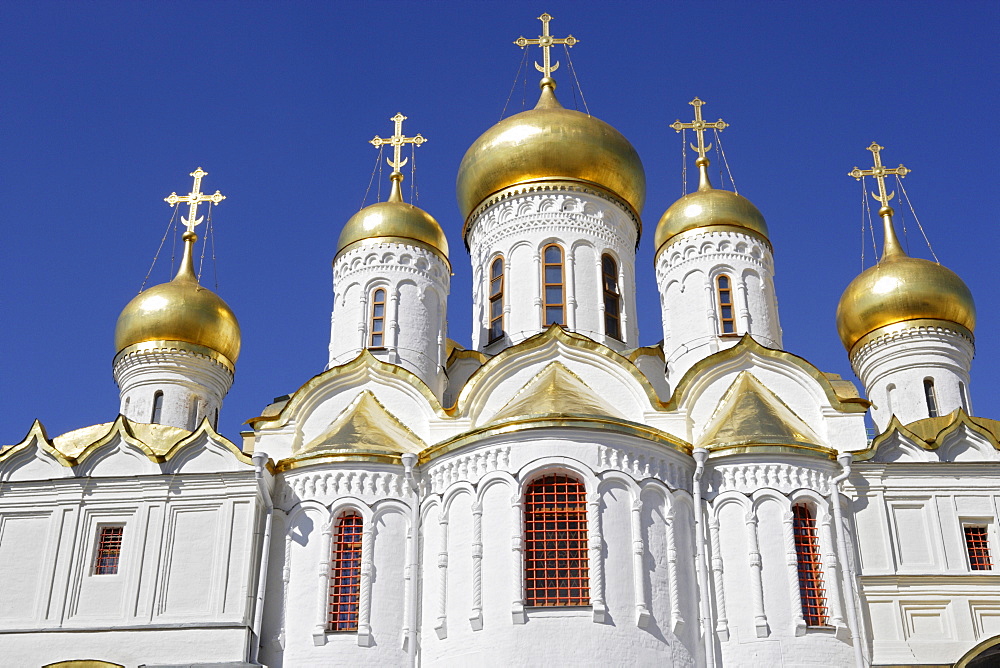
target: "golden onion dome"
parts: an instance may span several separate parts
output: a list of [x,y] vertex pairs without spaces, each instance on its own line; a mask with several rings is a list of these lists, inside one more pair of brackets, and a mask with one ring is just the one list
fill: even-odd
[[395,171],[391,174],[392,188],[388,201],[376,203],[364,208],[349,219],[339,236],[337,255],[355,243],[373,240],[398,241],[404,243],[415,243],[420,246],[426,247],[448,259],[449,248],[445,234],[438,222],[427,212],[403,201],[399,187],[404,175]]
[[238,358],[241,345],[241,334],[238,322],[232,310],[218,295],[200,285],[193,270],[193,246],[197,236],[192,232],[186,232],[183,236],[185,248],[181,265],[175,278],[166,283],[151,287],[133,298],[120,314],[115,331],[115,345],[118,352],[134,345],[150,342],[181,342],[203,347],[222,355],[232,366]]
[[749,232],[769,243],[768,231],[765,219],[758,209],[747,199],[731,191],[713,189],[709,181],[707,170],[709,162],[707,158],[699,158],[696,162],[700,171],[700,182],[699,189],[682,197],[671,205],[662,216],[657,226],[654,238],[654,247],[658,253],[674,236],[689,230],[711,227],[727,227]]
[[597,186],[624,200],[638,214],[642,209],[645,198],[645,173],[636,149],[612,126],[590,115],[562,107],[554,95],[555,82],[548,76],[541,81],[541,95],[535,108],[506,118],[489,129],[474,142],[463,158],[457,177],[457,199],[463,216],[467,218],[478,205],[494,193],[513,186],[558,181],[568,181]]
[[848,353],[867,335],[886,327],[912,322],[931,320],[957,324],[971,335],[975,328],[976,312],[973,297],[968,287],[953,271],[934,262],[907,256],[900,245],[892,227],[892,209],[884,205],[879,212],[884,221],[885,241],[882,257],[876,265],[865,270],[848,285],[839,302],[836,317],[839,336]]

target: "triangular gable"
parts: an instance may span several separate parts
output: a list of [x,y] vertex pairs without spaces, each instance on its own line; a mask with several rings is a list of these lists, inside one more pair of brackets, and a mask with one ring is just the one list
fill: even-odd
[[576,375],[561,363],[553,362],[548,365],[515,394],[492,418],[489,422],[494,423],[518,417],[550,415],[594,415],[611,417],[622,420],[627,419],[613,408]]
[[697,446],[712,449],[720,449],[741,446],[766,445],[821,447],[821,440],[809,426],[751,373],[743,370],[726,392],[702,435],[697,442]]
[[419,452],[427,445],[382,405],[371,392],[366,390],[360,393],[356,399],[341,413],[328,429],[301,449],[299,454],[336,451],[347,452],[400,454],[408,452]]

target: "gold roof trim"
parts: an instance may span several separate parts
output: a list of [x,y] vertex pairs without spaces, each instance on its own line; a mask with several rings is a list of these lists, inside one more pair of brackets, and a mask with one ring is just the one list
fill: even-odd
[[737,448],[743,451],[756,450],[756,446],[776,446],[780,448],[828,453],[834,452],[822,446],[820,437],[789,407],[749,371],[741,371],[722,397],[703,434],[697,439],[696,444],[714,451]]
[[423,440],[407,427],[380,402],[371,391],[365,390],[358,394],[356,398],[343,410],[326,431],[298,451],[303,454],[322,451],[350,451],[356,454],[367,452],[397,455],[407,452],[418,452],[426,446]]
[[560,362],[551,362],[523,386],[490,420],[490,424],[522,417],[562,415],[594,415],[610,417],[620,420],[626,420],[625,416],[611,406],[580,378]]
[[798,367],[818,382],[823,389],[832,407],[840,412],[851,413],[863,413],[872,405],[870,401],[856,396],[845,396],[839,393],[830,378],[806,360],[789,352],[767,348],[756,341],[748,334],[744,334],[736,345],[713,354],[695,363],[684,375],[678,383],[670,399],[664,406],[671,411],[680,405],[692,382],[708,368],[746,353],[750,353],[788,363]]
[[888,337],[900,332],[921,328],[939,328],[952,331],[965,337],[974,343],[975,339],[974,334],[967,328],[957,323],[946,320],[923,318],[906,320],[881,327],[867,334],[858,340],[849,351],[849,357],[866,345],[883,337]]
[[152,340],[131,345],[118,352],[113,361],[113,367],[122,357],[132,354],[142,354],[153,353],[168,350],[182,350],[210,358],[225,367],[234,375],[235,367],[234,362],[218,351],[201,345],[179,340]]
[[593,352],[619,365],[636,379],[645,392],[648,400],[655,409],[664,409],[665,405],[659,398],[649,381],[634,363],[612,349],[587,337],[568,331],[560,325],[551,325],[543,331],[515,345],[505,349],[487,361],[475,371],[463,387],[453,408],[448,410],[454,415],[464,414],[471,396],[479,383],[490,376],[492,371],[511,357],[520,356],[531,350],[545,346],[554,340],[568,346]]
[[657,357],[665,363],[665,356],[661,344],[655,344],[657,345],[639,347],[629,350],[623,351],[622,355],[631,362],[635,364],[640,357],[648,356]]
[[421,452],[419,458],[421,464],[459,449],[469,444],[491,437],[511,434],[529,430],[551,428],[574,428],[603,431],[631,436],[660,444],[682,453],[690,455],[693,449],[689,443],[671,434],[649,426],[614,418],[583,415],[555,415],[553,416],[536,416],[514,419],[499,423],[490,423],[480,428],[470,430],[435,445]]
[[[216,432],[208,420],[204,419],[198,429],[191,431],[165,425],[134,422],[121,415],[113,422],[102,423],[70,431],[49,440],[43,427],[37,419],[22,442],[4,450],[0,456],[1,462],[35,442],[37,446],[53,455],[63,466],[72,467],[84,462],[98,450],[117,436],[145,454],[150,461],[157,463],[169,461],[203,434],[232,452],[243,464],[252,465],[252,458],[227,439]],[[269,463],[269,468],[273,468],[273,463]]]
[[244,423],[256,428],[260,422],[278,422],[273,427],[284,426],[309,392],[316,387],[336,376],[355,372],[361,368],[376,369],[386,374],[396,376],[410,384],[425,397],[431,407],[439,416],[444,417],[449,415],[440,402],[427,385],[417,376],[401,366],[384,362],[374,357],[367,349],[360,351],[357,357],[349,362],[329,369],[313,377],[297,389],[277,414],[269,415],[262,415],[248,419]]
[[925,450],[932,451],[937,449],[945,438],[963,426],[982,436],[1000,451],[1000,421],[970,416],[961,407],[947,415],[933,418],[925,418],[903,425],[894,414],[885,430],[874,438],[866,449],[854,453],[854,461],[865,461],[873,458],[879,447],[894,434],[898,433]]
[[324,451],[279,460],[275,465],[275,471],[281,473],[322,464],[353,462],[362,463],[380,463],[401,465],[401,457],[397,454],[387,454],[367,453],[361,454],[351,451]]

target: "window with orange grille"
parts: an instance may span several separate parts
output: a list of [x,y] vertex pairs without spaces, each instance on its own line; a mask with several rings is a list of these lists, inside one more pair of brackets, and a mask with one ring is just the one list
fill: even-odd
[[329,592],[329,627],[331,631],[356,631],[358,627],[358,607],[360,588],[363,518],[354,511],[347,511],[338,519],[334,541]]
[[525,601],[527,606],[564,606],[589,605],[589,566],[587,549],[588,527],[587,523],[585,489],[582,483],[566,475],[547,475],[532,482],[526,491],[524,505],[524,539]]
[[556,324],[565,326],[565,292],[562,248],[556,244],[550,244],[543,249],[543,293],[544,325]]
[[605,331],[606,335],[617,340],[622,340],[620,321],[620,310],[621,298],[618,283],[618,266],[613,257],[605,253],[602,257],[602,281],[605,310]]
[[494,259],[491,264],[489,289],[490,317],[489,342],[496,341],[503,336],[504,277],[504,266],[503,256]]
[[717,292],[720,321],[720,333],[724,335],[728,335],[736,333],[731,281],[727,275],[719,275],[716,280],[717,284]]
[[827,626],[827,611],[821,559],[815,518],[809,507],[803,504],[795,504],[793,508],[794,539],[797,557],[799,588],[804,621],[809,626]]
[[369,348],[384,348],[385,317],[386,291],[380,287],[372,293],[372,301],[370,327],[369,342]]
[[983,526],[965,526],[964,529],[966,545],[971,570],[992,570],[992,564],[988,539],[987,527]]
[[119,565],[123,534],[123,526],[104,526],[100,529],[93,573],[97,575],[108,575],[117,574]]

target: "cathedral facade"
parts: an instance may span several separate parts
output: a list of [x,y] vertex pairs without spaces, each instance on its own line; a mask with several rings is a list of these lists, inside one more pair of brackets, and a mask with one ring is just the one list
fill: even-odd
[[372,141],[393,149],[390,195],[346,221],[333,260],[334,296],[328,366],[293,393],[266,406],[237,445],[215,432],[219,411],[233,379],[242,340],[236,316],[219,296],[200,285],[192,267],[199,207],[225,198],[202,193],[200,167],[190,195],[167,200],[187,209],[184,260],[173,280],[144,291],[125,307],[117,323],[113,371],[122,399],[117,419],[51,438],[37,421],[21,441],[0,449],[0,651],[3,665],[69,667],[600,665],[729,666],[989,666],[1000,660],[1000,578],[995,573],[1000,475],[1000,422],[974,416],[968,384],[974,349],[975,305],[962,279],[938,263],[907,256],[896,238],[885,175],[907,171],[882,165],[880,145],[870,146],[875,165],[852,175],[876,182],[885,242],[880,261],[849,284],[836,313],[840,337],[864,390],[783,349],[768,223],[749,199],[711,185],[704,131],[726,125],[706,122],[696,97],[692,122],[673,124],[695,134],[699,188],[665,208],[652,236],[663,326],[661,343],[640,346],[636,294],[636,253],[644,222],[645,172],[633,145],[608,123],[559,104],[548,47],[576,41],[552,36],[544,14],[542,35],[518,45],[542,47],[539,103],[490,127],[468,150],[456,178],[463,237],[473,268],[473,338],[467,349],[446,337],[453,250],[435,218],[402,198],[401,147],[424,139],[404,136],[400,113],[392,137]]

